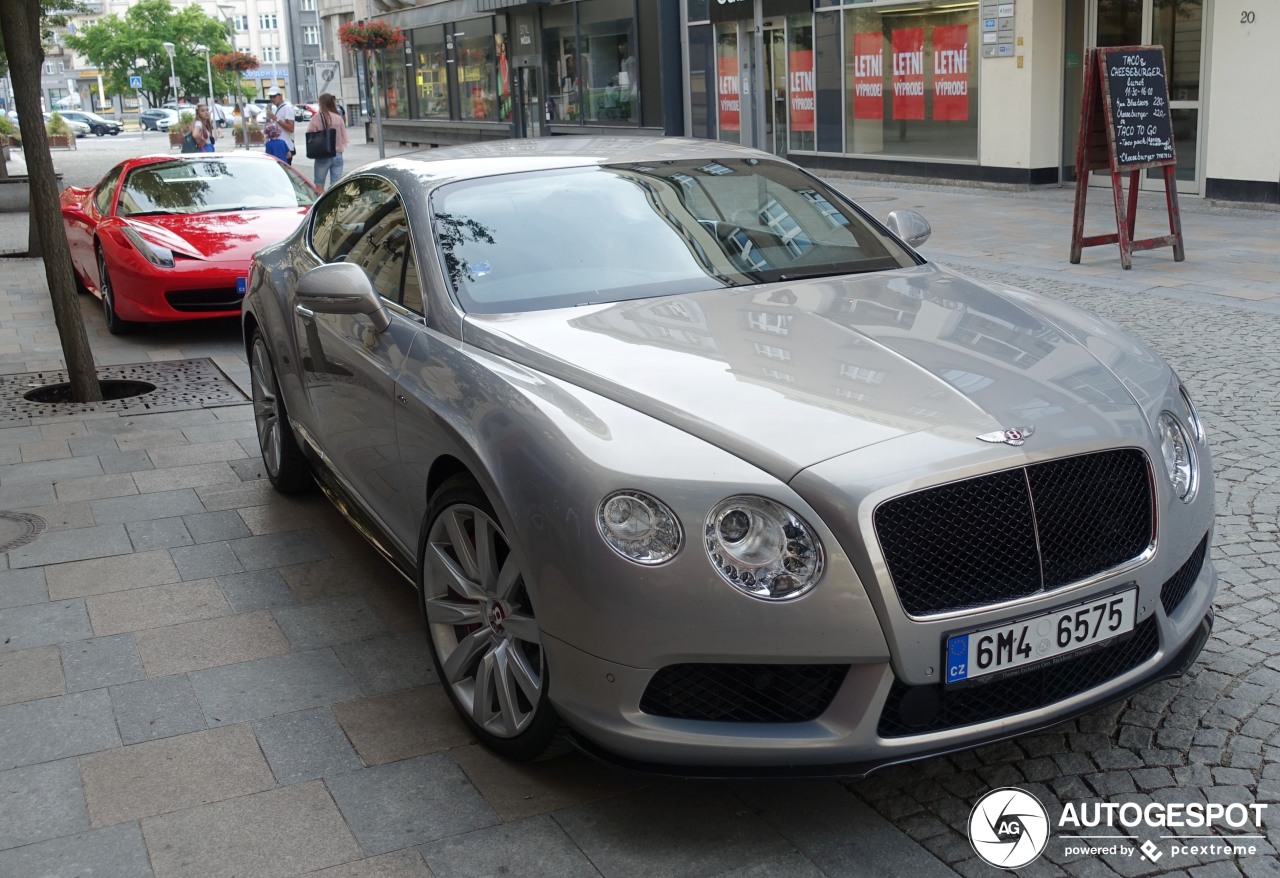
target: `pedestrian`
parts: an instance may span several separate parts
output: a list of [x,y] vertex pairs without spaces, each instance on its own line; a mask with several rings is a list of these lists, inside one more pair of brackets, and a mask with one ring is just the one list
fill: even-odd
[[215,152],[216,129],[208,106],[202,103],[196,107],[196,118],[192,124],[191,133],[199,152]]
[[297,112],[295,107],[285,99],[279,87],[271,87],[268,92],[268,97],[271,101],[272,106],[269,111],[280,128],[280,137],[287,144],[289,153],[287,163],[291,164],[296,151],[294,136]]
[[265,151],[282,162],[289,163],[289,153],[288,146],[280,137],[281,132],[280,127],[275,121],[269,121],[263,126],[264,144]]
[[322,189],[326,188],[326,176],[330,186],[342,176],[344,169],[343,153],[348,143],[348,138],[345,122],[337,107],[335,97],[329,93],[323,93],[318,98],[319,111],[311,120],[307,130],[308,134],[330,128],[335,131],[334,144],[334,154],[331,158],[315,158],[313,179],[316,186]]

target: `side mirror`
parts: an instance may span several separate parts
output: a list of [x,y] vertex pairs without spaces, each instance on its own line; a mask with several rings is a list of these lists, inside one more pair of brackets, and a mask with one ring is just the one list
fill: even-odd
[[931,235],[931,226],[923,216],[915,211],[909,210],[896,210],[889,213],[886,224],[891,231],[910,246],[914,248],[923,245]]
[[334,263],[316,267],[306,272],[299,278],[295,292],[297,304],[318,313],[337,314],[367,314],[377,332],[385,332],[391,324],[390,317],[364,270],[357,265],[345,263]]

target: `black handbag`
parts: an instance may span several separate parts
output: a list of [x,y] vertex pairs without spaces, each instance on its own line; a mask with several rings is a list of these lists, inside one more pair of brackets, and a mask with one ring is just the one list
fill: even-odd
[[327,114],[321,111],[321,119],[324,127],[318,131],[306,131],[305,155],[309,158],[314,159],[333,158],[336,154],[336,131],[328,123]]
[[189,129],[184,135],[182,139],[181,150],[182,153],[194,153],[202,151],[201,150],[192,133]]

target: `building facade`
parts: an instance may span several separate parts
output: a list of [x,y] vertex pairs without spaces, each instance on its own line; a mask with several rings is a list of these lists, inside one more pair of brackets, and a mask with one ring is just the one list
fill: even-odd
[[[1156,45],[1164,47],[1180,193],[1236,201],[1280,204],[1280,100],[1269,86],[1280,72],[1280,15],[1271,5],[1240,0],[698,0],[421,0],[417,5],[381,13],[407,33],[405,48],[375,60],[364,81],[378,95],[387,138],[404,142],[436,145],[497,137],[583,133],[680,134],[743,143],[783,155],[812,168],[1023,186],[1073,183],[1085,58],[1091,46]],[[1163,186],[1159,174],[1149,174],[1143,186]]]

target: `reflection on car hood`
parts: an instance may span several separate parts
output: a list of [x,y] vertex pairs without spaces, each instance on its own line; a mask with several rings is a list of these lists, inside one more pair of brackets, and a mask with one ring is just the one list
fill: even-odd
[[128,217],[124,219],[147,239],[189,257],[213,261],[248,261],[258,249],[281,240],[295,230],[308,210],[300,207],[230,212]]
[[1038,297],[1015,290],[994,291],[934,265],[889,272],[711,291],[688,295],[516,315],[468,316],[466,338],[470,343],[623,403],[714,443],[786,480],[813,463],[919,431],[941,431],[971,441],[977,435],[1012,427],[1034,426],[1040,435],[1037,451],[1072,442],[1114,438],[1117,428],[1108,413],[1124,413],[1131,424],[1135,406],[1161,394],[1168,382],[1168,367],[1126,335],[1087,314],[1055,305],[1052,320]]

